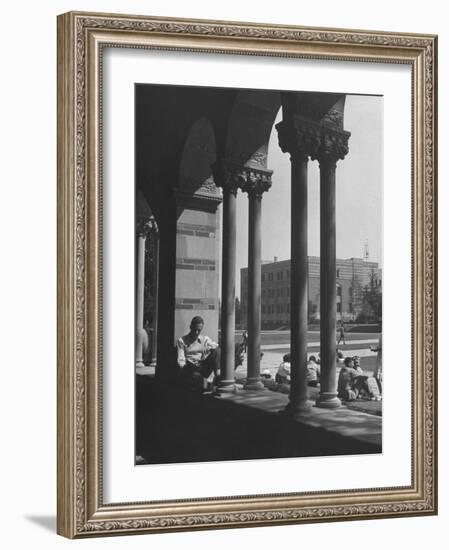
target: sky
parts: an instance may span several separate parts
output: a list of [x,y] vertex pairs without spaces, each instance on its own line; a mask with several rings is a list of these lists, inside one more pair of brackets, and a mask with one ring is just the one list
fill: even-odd
[[[370,260],[382,263],[382,224],[383,160],[383,97],[347,95],[344,116],[344,129],[352,133],[349,139],[349,152],[344,160],[338,161],[336,175],[336,238],[337,258],[363,257],[365,243],[368,243]],[[268,166],[273,172],[271,189],[264,194],[262,201],[262,259],[272,261],[275,256],[280,260],[290,259],[290,155],[281,152],[278,144],[277,133],[273,125],[269,144]],[[317,161],[309,161],[308,176],[308,255],[320,256],[319,181],[319,167]],[[248,200],[246,194],[239,192],[237,198],[237,268],[236,295],[240,297],[240,268],[248,266]],[[276,122],[280,121],[282,113],[280,109]]]

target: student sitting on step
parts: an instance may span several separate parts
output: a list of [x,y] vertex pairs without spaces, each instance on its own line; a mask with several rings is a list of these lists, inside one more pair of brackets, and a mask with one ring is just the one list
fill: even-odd
[[358,395],[358,390],[355,386],[355,381],[357,374],[354,368],[354,362],[351,356],[344,359],[344,365],[341,369],[339,374],[338,383],[338,397],[344,401],[352,401],[356,399]]
[[319,383],[320,379],[320,365],[318,364],[314,355],[311,355],[307,364],[307,384],[312,387],[316,387]]
[[291,371],[291,355],[292,354],[288,353],[283,356],[283,360],[279,367],[277,372],[275,378],[276,383],[281,384],[290,384],[291,378],[290,379]]
[[186,380],[188,386],[199,391],[205,391],[209,389],[208,379],[213,372],[215,375],[215,379],[218,380],[220,364],[220,350],[217,343],[207,336],[201,334],[204,327],[204,321],[200,316],[196,316],[191,320],[189,333],[179,338],[176,345],[177,351],[177,364],[181,368]]

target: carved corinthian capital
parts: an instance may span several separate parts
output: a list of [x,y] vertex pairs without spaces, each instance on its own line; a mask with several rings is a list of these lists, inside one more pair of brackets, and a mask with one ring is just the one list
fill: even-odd
[[292,120],[282,121],[276,126],[278,132],[279,144],[283,152],[289,152],[291,156],[299,157],[305,159],[309,157],[313,160],[317,159],[321,162],[334,162],[345,157],[348,152],[348,140],[350,136],[350,132],[309,120],[297,115],[292,118]]
[[154,216],[150,216],[149,218],[138,218],[136,222],[136,231],[138,236],[141,237],[146,238],[150,233],[154,233],[158,232],[158,227]]
[[288,152],[293,157],[299,157],[306,159],[314,153],[319,146],[319,135],[315,127],[309,124],[300,117],[294,117],[293,121],[282,121],[276,125],[278,133],[279,146],[283,152]]
[[253,168],[239,165],[229,162],[224,162],[220,163],[216,162],[212,168],[216,185],[233,194],[236,195],[239,188],[243,191],[260,196],[271,187],[271,179],[272,171]]
[[312,160],[316,159],[321,163],[334,163],[345,158],[349,151],[348,142],[351,133],[341,130],[336,130],[323,127],[321,131],[319,148],[311,155]]
[[222,188],[224,192],[228,192],[237,195],[237,192],[240,185],[239,175],[236,169],[224,161],[217,160],[211,167],[212,169],[215,185]]
[[240,179],[241,183],[240,186],[243,191],[248,193],[248,195],[259,199],[262,197],[263,193],[269,190],[272,184],[271,178],[272,174],[272,170],[261,170],[245,167],[240,170]]

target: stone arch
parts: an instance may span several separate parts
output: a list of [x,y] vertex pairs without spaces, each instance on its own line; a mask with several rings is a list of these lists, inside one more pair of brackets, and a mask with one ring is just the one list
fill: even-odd
[[216,186],[213,178],[211,166],[215,163],[217,157],[216,146],[215,131],[209,119],[204,116],[200,116],[191,125],[184,143],[183,149],[180,157],[179,170],[179,178],[178,189],[184,193],[193,195],[198,194],[217,195],[219,192]]
[[274,122],[281,106],[281,96],[278,91],[262,90],[241,90],[237,95],[230,116],[226,139],[225,158],[237,166],[247,166],[264,170],[267,168],[268,145]]

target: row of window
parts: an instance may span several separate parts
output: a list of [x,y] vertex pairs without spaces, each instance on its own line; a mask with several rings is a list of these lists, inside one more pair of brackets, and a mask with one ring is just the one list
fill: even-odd
[[273,281],[274,279],[275,274],[276,276],[276,280],[283,280],[284,278],[284,274],[286,279],[290,279],[290,270],[286,270],[284,273],[284,271],[270,272],[266,273],[262,273],[262,282],[269,281]]
[[286,288],[282,287],[283,288],[269,289],[263,289],[262,292],[262,298],[267,298],[282,297],[287,296],[285,297],[290,297],[290,289],[291,288],[287,287]]
[[[286,297],[290,297],[290,287],[279,287],[281,288],[263,289],[261,294],[262,298]],[[342,297],[342,289],[340,285],[337,285],[337,296]],[[352,286],[349,289],[349,296],[352,297]]]
[[[262,314],[285,313],[290,313],[290,304],[263,304],[261,307]],[[336,309],[338,313],[342,313],[341,303],[336,303]],[[349,313],[353,313],[353,303],[348,304]]]
[[264,303],[261,307],[262,314],[279,313],[290,313],[290,304],[267,304],[266,306]]
[[[283,280],[284,278],[284,273],[286,279],[290,279],[290,271],[289,269],[284,272],[285,271],[270,272],[266,273],[262,273],[262,282],[269,281],[273,281],[274,279],[275,274],[276,276],[276,280]],[[340,269],[336,269],[336,275],[338,279],[340,276]]]
[[[283,313],[290,313],[290,303],[284,304],[280,304],[262,304],[261,309],[262,314]],[[341,313],[342,311],[341,303],[339,301],[336,305],[336,309],[338,313]],[[349,313],[353,313],[353,303],[348,304]]]

